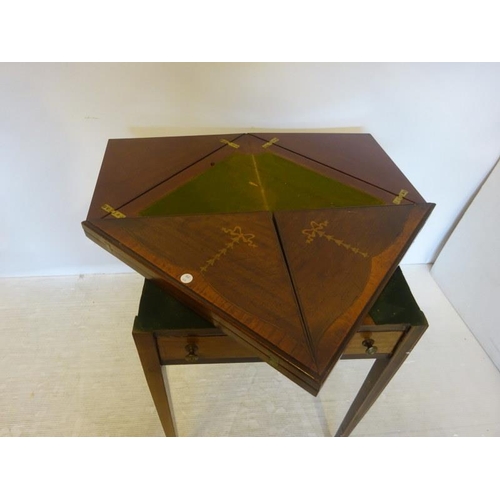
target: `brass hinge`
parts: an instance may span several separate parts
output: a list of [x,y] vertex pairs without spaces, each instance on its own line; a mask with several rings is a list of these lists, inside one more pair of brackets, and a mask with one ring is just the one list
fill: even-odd
[[118,218],[126,218],[126,215],[119,211],[114,209],[114,208],[107,204],[104,204],[101,208],[106,212],[111,214],[113,217]]
[[401,189],[398,196],[393,199],[393,203],[397,205],[401,204],[402,200],[405,198],[408,193],[408,191],[403,189]]
[[221,139],[220,142],[225,144],[236,149],[240,147],[238,144],[231,142],[225,139]]
[[262,148],[267,148],[278,142],[280,140],[277,138],[272,138],[272,139],[263,145]]

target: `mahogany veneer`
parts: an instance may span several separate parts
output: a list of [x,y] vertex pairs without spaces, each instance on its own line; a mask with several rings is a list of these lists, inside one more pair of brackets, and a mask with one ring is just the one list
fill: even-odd
[[[228,335],[228,339],[203,337],[203,348],[209,351],[214,342],[225,342],[229,358],[233,345],[268,363],[315,396],[338,359],[343,353],[435,205],[426,202],[369,134],[245,134],[238,136],[203,136],[174,138],[110,140],[84,228],[89,237]],[[175,340],[170,339],[166,342],[175,350]]]

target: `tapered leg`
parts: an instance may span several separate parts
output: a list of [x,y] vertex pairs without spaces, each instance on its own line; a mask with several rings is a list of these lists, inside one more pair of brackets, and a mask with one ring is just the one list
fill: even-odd
[[177,436],[177,431],[173,414],[173,409],[167,380],[163,377],[161,365],[154,336],[152,332],[146,332],[133,329],[133,335],[134,339],[147,382],[158,414],[164,431],[167,437],[172,437]]
[[412,326],[401,340],[391,357],[382,359],[377,359],[373,365],[337,432],[335,437],[345,437],[349,435],[368,411],[396,373],[420,338],[427,328],[426,324],[421,326]]

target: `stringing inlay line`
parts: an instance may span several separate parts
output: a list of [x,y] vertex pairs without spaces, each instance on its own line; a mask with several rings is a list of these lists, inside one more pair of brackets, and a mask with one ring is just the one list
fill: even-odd
[[[264,188],[262,184],[261,178],[259,172],[257,164],[255,157],[255,155],[251,155],[254,168],[258,184],[260,188],[261,193],[264,204],[265,210],[269,212],[269,207],[267,199]],[[254,185],[254,182],[250,184]]]

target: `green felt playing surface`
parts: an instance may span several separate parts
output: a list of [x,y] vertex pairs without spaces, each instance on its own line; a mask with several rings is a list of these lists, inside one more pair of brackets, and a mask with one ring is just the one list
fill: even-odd
[[363,205],[381,205],[382,201],[364,192],[330,178],[321,175],[309,169],[270,153],[263,153],[256,155],[236,153],[164,196],[142,211],[141,216],[222,213],[230,213],[300,209],[308,209]]

